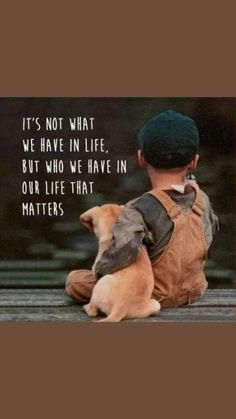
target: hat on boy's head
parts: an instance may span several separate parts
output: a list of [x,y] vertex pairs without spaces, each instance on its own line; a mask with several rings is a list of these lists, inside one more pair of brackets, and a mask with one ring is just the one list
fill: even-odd
[[147,123],[139,132],[138,137],[139,143],[144,155],[145,160],[154,167],[159,168],[172,168],[187,165],[198,151],[199,145],[199,135],[197,126],[193,119],[171,110],[169,110],[159,114],[147,122]]

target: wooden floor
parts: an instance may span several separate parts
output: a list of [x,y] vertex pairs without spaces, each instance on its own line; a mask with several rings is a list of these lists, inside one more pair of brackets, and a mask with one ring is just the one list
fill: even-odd
[[[39,321],[56,322],[83,322],[96,321],[87,317],[81,306],[72,301],[65,293],[63,289],[58,289],[28,288],[26,289],[4,288],[0,290],[0,321],[14,321],[35,322]],[[236,322],[236,289],[211,289],[198,301],[190,306],[174,309],[166,309],[161,311],[158,316],[150,317],[143,320],[132,320],[132,322],[206,322]]]

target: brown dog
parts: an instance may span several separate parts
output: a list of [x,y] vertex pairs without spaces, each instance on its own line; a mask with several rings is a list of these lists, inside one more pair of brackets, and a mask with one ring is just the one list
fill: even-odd
[[[123,319],[134,318],[144,318],[158,313],[160,309],[159,302],[151,298],[154,285],[154,279],[151,264],[145,247],[143,246],[137,259],[131,265],[112,274],[103,276],[96,284],[89,304],[85,305],[84,308],[89,317],[97,316],[99,311],[104,313],[108,316],[101,321],[117,322]],[[97,257],[93,266],[93,271],[97,260],[101,257],[102,253],[108,248],[112,238],[112,228],[123,209],[123,206],[108,204],[100,207],[95,207],[82,214],[80,218],[83,224],[95,233],[99,241],[99,249]]]

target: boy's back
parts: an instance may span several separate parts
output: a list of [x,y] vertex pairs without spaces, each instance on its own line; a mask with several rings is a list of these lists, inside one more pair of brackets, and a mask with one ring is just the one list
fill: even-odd
[[[181,305],[199,297],[206,290],[206,284],[203,269],[207,251],[212,241],[212,237],[217,225],[217,219],[213,212],[207,195],[190,183],[180,192],[178,187],[165,191],[158,190],[143,194],[142,196],[131,201],[125,206],[123,213],[114,227],[112,244],[97,263],[95,271],[98,278],[109,272],[111,273],[122,268],[135,260],[143,244],[146,245],[153,268],[155,280],[154,297],[162,302],[162,307]],[[179,304],[173,294],[178,294]],[[194,275],[194,271],[199,273]]]
[[184,210],[174,202],[166,192],[158,190],[153,190],[152,193],[164,207],[173,225],[173,230],[169,241],[162,253],[152,265],[155,279],[153,295],[162,305],[162,307],[176,307],[191,303],[198,299],[205,291],[207,287],[204,271],[204,267],[207,256],[208,247],[206,240],[203,222],[203,214],[207,215],[205,208],[205,200],[204,193],[198,189],[196,184],[196,195],[193,204],[190,209]]

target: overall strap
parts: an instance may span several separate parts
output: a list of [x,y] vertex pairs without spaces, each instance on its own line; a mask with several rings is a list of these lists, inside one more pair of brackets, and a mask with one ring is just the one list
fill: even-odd
[[196,195],[196,197],[194,203],[192,207],[192,211],[193,211],[201,217],[204,211],[204,196],[202,191],[200,190],[199,190]]
[[192,207],[192,211],[193,211],[201,217],[204,211],[204,194],[200,189],[196,182],[192,181],[190,181],[189,184],[195,189],[196,193],[195,201],[194,202]]
[[161,190],[154,190],[156,189],[149,191],[149,195],[150,194],[157,198],[157,199],[163,206],[166,209],[167,213],[171,219],[172,220],[182,213],[181,209],[176,203],[173,199],[170,198],[170,197],[165,191]]

